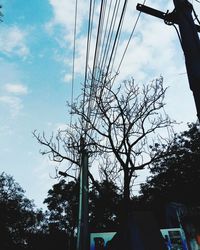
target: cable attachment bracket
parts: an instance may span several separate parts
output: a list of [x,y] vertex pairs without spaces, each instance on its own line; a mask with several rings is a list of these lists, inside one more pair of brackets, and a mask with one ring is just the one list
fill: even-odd
[[170,13],[168,9],[164,16],[164,23],[168,25],[174,25],[175,24],[177,19],[176,10],[175,9],[171,12]]

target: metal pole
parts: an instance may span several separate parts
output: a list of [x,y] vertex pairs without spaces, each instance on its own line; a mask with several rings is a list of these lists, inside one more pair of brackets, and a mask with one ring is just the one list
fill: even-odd
[[88,154],[86,149],[82,149],[81,160],[80,179],[80,186],[79,205],[79,212],[78,227],[77,246],[77,250],[89,250],[89,243],[88,224]]

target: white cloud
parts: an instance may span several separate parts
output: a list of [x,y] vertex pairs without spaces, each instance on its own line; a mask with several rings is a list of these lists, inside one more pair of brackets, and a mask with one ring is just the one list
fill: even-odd
[[[54,18],[47,25],[49,29],[51,29],[56,25],[60,25],[65,28],[68,33],[72,34],[72,33],[74,29],[74,25],[75,5],[75,1],[63,0],[49,0],[49,2],[53,9],[54,14]],[[87,18],[88,6],[88,1],[84,0],[83,0],[78,3],[78,5],[77,32],[79,32],[81,27],[83,23],[83,18]],[[70,36],[69,37],[71,40]]]
[[21,30],[20,28],[16,26],[8,27],[3,26],[0,30],[0,52],[1,52],[7,55],[13,55],[13,54],[21,57],[24,58],[29,54],[29,50],[26,44],[26,36],[27,36],[26,32]]
[[[174,93],[179,93],[179,99],[187,98],[192,94],[188,92],[188,87],[187,78],[183,83],[174,78],[180,73],[185,72],[184,64],[185,65],[183,53],[176,33],[173,27],[165,25],[164,21],[143,13],[141,16],[134,34],[124,58],[124,60],[120,69],[120,74],[117,80],[120,81],[132,75],[137,82],[142,80],[144,82],[153,78],[163,75],[167,85],[172,85],[168,106],[177,106],[178,98]],[[72,56],[70,60],[70,56],[69,50],[72,54],[73,42],[74,14],[75,2],[64,0],[49,0],[54,12],[54,16],[48,26],[56,33],[55,27],[60,27],[62,30],[62,37],[59,38],[59,45],[68,51],[68,56],[60,57],[67,69],[65,74],[64,81],[69,81],[70,77],[68,69],[72,67]],[[88,22],[87,14],[89,10],[89,6],[82,0],[82,7],[78,6],[78,23],[76,43],[75,76],[75,78],[80,78],[80,75],[84,76],[87,34],[86,33]],[[124,21],[121,38],[116,56],[113,73],[117,70],[120,61],[127,43],[127,39],[131,32],[139,12],[135,10],[137,2],[132,0],[128,3],[126,15]],[[93,60],[95,47],[96,33],[99,11],[98,13],[99,3],[95,10],[92,37],[90,48],[89,67],[91,70],[93,66]],[[168,9],[172,12],[174,8],[173,2],[168,0],[148,0],[146,5],[164,12]],[[189,111],[186,117],[181,107],[175,117],[190,120],[193,114]],[[192,110],[193,101],[189,97],[187,106],[187,110]],[[141,3],[144,1],[138,1]],[[190,112],[191,116],[188,115]],[[200,7],[200,5],[195,7]]]
[[67,73],[67,74],[64,75],[64,80],[63,78],[64,82],[70,82],[72,79],[72,75]]
[[19,83],[17,84],[6,83],[8,84],[5,84],[5,88],[6,92],[13,94],[24,95],[28,93],[28,89],[27,88],[25,85]]
[[11,114],[12,117],[14,117],[19,114],[20,111],[22,110],[23,106],[21,99],[19,97],[7,96],[0,96],[0,104],[2,104],[9,108],[9,110]]
[[[137,34],[137,38],[135,35],[130,45],[130,48],[126,54],[122,69],[124,78],[137,71],[137,75],[141,77],[145,75],[144,71],[149,71],[148,67],[152,63],[152,58],[156,58],[153,62],[156,62],[157,57],[160,58],[160,50],[164,51],[163,47],[168,45],[175,36],[173,32],[169,33],[165,33],[166,26],[159,21],[152,17],[152,22],[148,24],[147,22],[141,22],[141,18],[136,30]],[[53,19],[49,22],[48,26],[52,31],[56,26],[62,27],[62,39],[60,36],[59,42],[60,46],[72,51],[73,45],[74,14],[75,8],[75,2],[64,0],[48,0],[53,9],[54,15]],[[86,53],[86,42],[87,38],[86,33],[88,21],[89,4],[82,0],[78,5],[77,35],[76,44],[75,74],[84,74],[84,70]],[[122,38],[125,39],[125,35],[129,35],[133,28],[134,23],[139,13],[136,9],[136,2],[132,0],[128,4],[123,27]],[[96,35],[99,15],[100,3],[95,6],[93,30],[90,50],[89,67],[92,68],[95,46]],[[116,58],[116,64],[114,69],[116,70],[121,58],[127,43],[127,39],[120,43]],[[170,1],[167,0],[163,1],[153,1],[153,0],[147,3],[154,6],[153,7],[165,5],[165,6],[169,7]],[[168,63],[171,58],[172,52],[171,48],[165,51],[165,55],[162,57],[164,61],[163,63]],[[66,56],[64,60],[61,58],[66,65],[71,68],[71,60],[66,60]],[[69,81],[70,77],[67,73],[63,81]],[[117,15],[117,21],[119,22],[120,15]],[[69,42],[70,46],[66,46],[66,42]],[[121,2],[120,6],[121,10],[123,6]],[[114,9],[114,4],[111,5]],[[169,57],[166,60],[165,57]],[[155,64],[150,67],[154,67]],[[157,47],[156,50],[153,48]],[[162,36],[160,35],[162,31]],[[108,11],[107,7],[106,11]]]
[[[15,133],[14,132],[13,130],[10,126],[1,124],[0,129],[0,136],[11,136]],[[4,151],[6,151],[8,150],[4,148]]]

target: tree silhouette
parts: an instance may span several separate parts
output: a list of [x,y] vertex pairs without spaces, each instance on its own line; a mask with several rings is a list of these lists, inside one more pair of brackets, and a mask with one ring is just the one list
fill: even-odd
[[62,231],[66,231],[70,237],[75,235],[75,230],[77,226],[78,212],[78,199],[79,187],[77,182],[71,181],[67,184],[63,178],[59,183],[55,184],[48,192],[48,196],[44,201],[44,203],[46,203],[48,208],[50,212],[49,220],[52,229],[56,229]]
[[[51,229],[63,231],[66,231],[69,237],[73,239],[74,236],[77,229],[78,211],[79,184],[78,182],[71,181],[67,183],[63,178],[58,184],[53,185],[52,189],[48,190],[48,196],[43,203],[46,203],[49,210],[50,211],[49,222],[51,225]],[[118,193],[118,189],[113,183],[106,181],[101,182],[103,183],[98,183],[100,190],[100,194],[93,186],[89,193],[89,221],[90,231],[105,231],[116,230],[118,223],[117,219],[119,212],[119,205],[122,198]],[[106,204],[106,206],[103,205]]]
[[13,177],[10,176],[2,172],[0,175],[0,228],[1,239],[2,237],[1,245],[2,249],[15,249],[28,247],[30,238],[30,235],[34,234],[37,232],[42,232],[45,226],[42,224],[43,218],[43,214],[41,210],[35,210],[33,202],[26,198],[24,194],[24,190],[21,188],[19,184],[14,181]]
[[[154,149],[157,153],[164,156],[159,159],[155,161],[151,168],[152,176],[148,178],[146,184],[142,184],[141,189],[141,198],[146,205],[148,205],[159,212],[164,209],[169,202],[176,202],[184,204],[188,208],[194,208],[200,205],[199,197],[195,194],[199,188],[200,184],[200,170],[199,166],[200,158],[200,129],[199,124],[188,124],[188,130],[176,135],[170,144],[166,145],[157,145]],[[165,152],[167,149],[167,155]]]
[[[156,138],[160,142],[163,138],[156,135],[156,131],[170,126],[172,122],[163,110],[166,89],[163,88],[163,77],[143,86],[136,85],[133,79],[125,81],[117,86],[111,80],[106,82],[102,81],[94,81],[92,89],[88,85],[84,90],[84,99],[82,95],[71,107],[71,111],[75,116],[75,122],[65,130],[58,131],[57,135],[47,139],[44,133],[41,135],[34,132],[34,135],[40,144],[42,144],[46,149],[42,151],[42,154],[48,154],[52,160],[59,162],[68,161],[69,164],[65,174],[70,177],[74,178],[72,173],[73,165],[80,167],[80,156],[82,144],[79,142],[84,140],[84,147],[88,150],[90,158],[90,165],[99,166],[101,174],[104,179],[108,178],[113,181],[118,185],[122,184],[122,188],[125,204],[128,204],[131,194],[131,185],[137,175],[136,171],[144,168],[156,160],[159,155],[151,153],[149,146]],[[99,189],[95,179],[89,170],[89,175],[95,187]],[[105,159],[109,160],[109,164],[105,164]]]

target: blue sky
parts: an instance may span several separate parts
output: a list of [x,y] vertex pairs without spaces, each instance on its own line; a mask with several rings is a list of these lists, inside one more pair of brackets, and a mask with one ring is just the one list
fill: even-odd
[[[47,191],[55,181],[48,176],[53,175],[55,164],[39,154],[40,147],[32,136],[32,132],[36,129],[40,132],[45,131],[49,134],[70,121],[69,113],[65,102],[71,99],[71,83],[73,36],[75,1],[65,0],[1,0],[4,23],[0,23],[0,128],[0,170],[12,175],[26,191],[26,195],[40,207]],[[169,86],[166,98],[166,110],[171,117],[183,123],[175,128],[178,132],[185,129],[187,122],[196,121],[196,113],[191,90],[190,92],[184,62],[184,58],[175,30],[171,27],[165,25],[161,20],[145,15],[141,15],[140,19],[121,68],[118,81],[133,76],[137,82],[144,82],[159,76],[164,75],[165,86]],[[89,5],[89,0],[78,1],[78,12],[75,67],[75,97],[80,92],[85,59],[87,16]],[[125,46],[126,39],[130,33],[138,13],[135,9],[136,4],[143,1],[130,0],[128,6],[123,29],[124,38],[119,45],[118,62]],[[172,0],[148,0],[145,4],[164,11],[173,9]],[[198,14],[200,10],[200,4],[194,1],[194,6]]]

